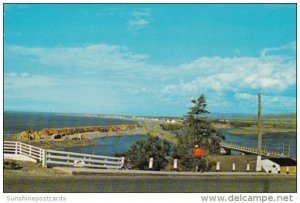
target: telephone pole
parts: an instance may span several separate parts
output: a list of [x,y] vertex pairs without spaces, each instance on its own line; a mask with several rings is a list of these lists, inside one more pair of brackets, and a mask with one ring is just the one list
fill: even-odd
[[258,141],[257,144],[257,158],[256,171],[260,172],[261,170],[261,165],[260,161],[261,163],[262,147],[262,126],[261,109],[261,93],[258,93],[258,109],[257,126]]
[[262,128],[261,130],[262,126],[261,110],[261,93],[258,93],[258,116],[257,120],[258,124],[257,123],[258,130],[257,134],[258,132],[258,137],[257,150],[258,156],[261,156],[262,154]]

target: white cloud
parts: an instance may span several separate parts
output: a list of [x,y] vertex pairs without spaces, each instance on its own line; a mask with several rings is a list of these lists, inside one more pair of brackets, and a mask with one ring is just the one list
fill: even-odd
[[128,48],[112,45],[98,44],[82,47],[73,47],[37,48],[31,48],[19,46],[12,46],[8,47],[7,52],[12,55],[24,58],[33,62],[49,66],[59,66],[63,68],[89,68],[106,69],[115,70],[126,69],[135,67],[140,61],[149,57],[147,55],[139,54],[134,54],[127,49]]
[[[99,44],[81,47],[65,47],[43,48],[31,48],[19,46],[11,46],[7,48],[7,54],[11,56],[16,56],[26,60],[32,61],[36,64],[39,64],[56,67],[78,69],[82,74],[89,73],[99,73],[111,75],[113,77],[125,74],[126,77],[139,77],[146,80],[155,78],[162,83],[161,92],[165,94],[175,92],[178,94],[186,95],[186,93],[192,93],[214,91],[240,91],[241,89],[277,91],[283,91],[296,83],[296,68],[295,60],[285,57],[272,55],[256,57],[234,57],[230,58],[212,57],[202,57],[189,63],[176,66],[171,68],[158,65],[150,65],[143,61],[150,56],[143,54],[137,54],[133,53],[126,48],[114,45]],[[173,82],[180,79],[180,83]],[[28,76],[26,72],[22,76]]]
[[144,10],[140,10],[132,12],[132,15],[136,17],[145,17],[150,16],[150,9],[142,9]]
[[[194,97],[202,93],[206,95],[210,107],[223,110],[231,108],[248,110],[248,106],[255,108],[256,96],[247,93],[260,91],[274,97],[269,97],[271,108],[275,109],[280,104],[290,109],[295,107],[295,97],[283,98],[279,96],[289,88],[296,85],[296,61],[288,56],[264,55],[256,57],[201,57],[189,63],[169,67],[161,65],[148,64],[146,60],[149,56],[144,54],[135,54],[125,47],[103,44],[96,44],[91,46],[75,47],[33,48],[18,46],[11,46],[6,48],[6,57],[13,57],[14,61],[19,61],[15,67],[21,66],[29,61],[37,68],[31,69],[21,72],[14,71],[5,73],[5,96],[16,94],[24,98],[34,98],[35,94],[28,89],[36,88],[40,92],[38,98],[48,97],[43,92],[46,86],[49,92],[61,92],[53,94],[58,98],[67,95],[72,99],[79,100],[85,97],[90,97],[96,100],[102,99],[102,95],[109,97],[111,102],[120,102],[113,100],[123,94],[124,101],[129,102],[128,94],[133,96],[129,99],[140,98],[148,100],[152,97],[153,101],[170,103],[171,99],[173,105],[184,106],[190,97]],[[41,74],[50,70],[52,68],[60,68],[61,72],[56,70],[54,72],[62,75],[47,75]],[[78,90],[84,90],[85,94],[72,97]],[[231,99],[235,99],[241,102],[239,106],[235,106]],[[249,105],[247,99],[255,101]]]
[[210,91],[225,91],[229,90],[234,91],[238,91],[242,89],[250,89],[259,91],[263,90],[274,91],[284,91],[289,87],[296,84],[296,65],[294,60],[288,60],[284,57],[270,56],[266,56],[262,57],[238,57],[228,58],[214,57],[210,58],[204,57],[187,64],[182,65],[177,68],[177,74],[191,78],[184,83],[167,85],[163,90],[164,93],[169,93],[173,91],[179,91],[183,93],[187,92]]
[[[237,92],[245,89],[261,91],[264,90],[281,92],[296,84],[296,65],[294,60],[287,57],[270,55],[257,57],[234,57],[230,58],[212,57],[202,57],[189,63],[172,67],[166,67],[159,65],[149,65],[144,61],[150,56],[143,54],[137,54],[133,53],[126,48],[114,45],[99,44],[81,47],[66,47],[44,48],[31,48],[19,46],[11,46],[7,48],[7,55],[20,57],[23,60],[29,60],[35,63],[54,67],[69,68],[73,70],[78,69],[81,74],[89,73],[92,74],[98,73],[110,77],[126,76],[128,78],[135,78],[139,77],[142,81],[155,79],[161,83],[161,92],[165,94],[172,94],[172,93],[185,95],[200,92],[219,91],[233,91]],[[28,76],[28,73],[23,73],[22,76]],[[180,80],[179,84],[174,82]]]
[[132,18],[128,21],[128,25],[129,29],[134,30],[140,30],[142,28],[147,27],[145,26],[149,25],[149,20],[151,16],[150,9],[140,9],[142,10],[133,11],[131,14],[133,18]]
[[13,73],[8,73],[3,76],[5,77],[4,84],[5,88],[12,90],[13,89],[19,90],[37,87],[43,87],[41,88],[52,86],[57,86],[61,83],[59,77],[50,76],[38,75],[32,75],[28,73],[17,73],[11,72]]
[[[286,112],[293,111],[295,110],[296,104],[296,98],[294,97],[279,96],[267,95],[262,95],[262,104],[263,110],[265,110],[268,112],[275,112],[279,110],[277,109],[285,110]],[[237,93],[233,96],[240,101],[238,102],[239,106],[243,106],[242,105],[250,109],[257,108],[257,102],[258,96],[253,94],[245,93]]]
[[[158,83],[154,83],[155,79],[159,79],[156,75],[160,66],[152,66],[148,65],[143,61],[149,57],[143,54],[136,54],[131,52],[127,48],[113,45],[98,44],[89,46],[79,47],[32,48],[17,46],[8,47],[6,53],[10,57],[14,57],[15,61],[20,61],[18,66],[22,66],[25,61],[31,61],[29,71],[32,75],[25,72],[21,73],[11,72],[5,73],[5,78],[6,96],[13,93],[13,89],[19,96],[21,91],[29,91],[28,88],[43,89],[52,85],[55,88],[48,88],[48,91],[60,91],[71,92],[73,88],[80,90],[85,87],[93,90],[84,90],[87,92],[92,91],[94,96],[101,92],[101,95],[121,94],[120,92],[128,94],[133,94],[137,95],[138,93],[153,94],[159,90]],[[50,72],[52,68],[56,69],[54,72],[60,75],[44,75],[45,73]],[[26,98],[30,94],[22,94],[21,98]],[[141,88],[145,83],[146,86]],[[56,89],[58,86],[60,90]],[[7,67],[5,70],[9,70]],[[62,95],[66,95],[64,92]]]
[[9,73],[7,73],[6,76],[10,77],[14,77],[18,75],[17,73],[13,72]]
[[295,52],[296,48],[296,42],[291,42],[291,43],[278,47],[266,48],[262,50],[261,51],[261,56],[265,57],[265,56],[269,55],[273,55],[279,52],[279,53],[283,51],[285,51],[283,52],[284,54],[286,50],[287,52],[291,51]]
[[22,77],[26,77],[30,76],[30,74],[25,72],[26,73],[21,73],[20,76]]
[[246,93],[236,93],[235,96],[236,98],[241,99],[248,100],[257,99],[257,95],[254,95]]
[[129,23],[129,27],[132,28],[136,29],[140,29],[146,26],[149,22],[147,20],[143,19],[134,19],[136,20],[131,20],[127,23]]

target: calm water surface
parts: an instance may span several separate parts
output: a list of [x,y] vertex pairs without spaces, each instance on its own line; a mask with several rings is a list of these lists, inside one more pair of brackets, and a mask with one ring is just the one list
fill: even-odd
[[96,146],[92,146],[72,147],[65,147],[63,150],[75,152],[93,154],[110,156],[114,156],[115,153],[122,153],[126,151],[137,141],[142,140],[146,140],[148,136],[144,135],[125,135],[123,136],[107,137],[103,137],[97,138],[95,139],[97,143]]
[[95,116],[86,116],[78,114],[78,115],[59,114],[51,113],[41,113],[19,112],[4,112],[4,134],[10,134],[17,133],[21,132],[25,130],[40,130],[44,128],[54,128],[67,127],[90,126],[102,125],[104,126],[108,125],[125,124],[137,123],[129,120],[119,119],[102,118]]
[[[271,134],[263,134],[262,139],[262,148],[271,151],[281,152],[280,153],[284,152],[284,154],[289,154],[293,157],[296,157],[297,149],[296,151],[297,140],[296,133],[275,133]],[[257,136],[255,135],[246,135],[230,134],[229,132],[225,131],[224,130],[225,137],[225,141],[231,143],[248,146],[251,147],[256,147],[257,145]]]
[[[72,127],[88,125],[92,126],[95,125],[103,125],[126,124],[136,123],[134,121],[117,119],[111,119],[96,117],[90,117],[82,115],[69,115],[65,114],[43,113],[13,112],[4,112],[4,134],[18,133],[27,130],[40,130],[44,128],[59,127]],[[113,155],[116,153],[122,153],[129,149],[132,144],[139,140],[144,140],[148,137],[144,135],[128,135],[128,136],[96,138],[97,145],[95,146],[64,148],[71,151],[103,155]],[[296,157],[296,133],[276,133],[272,134],[264,134],[263,139],[262,146],[268,150],[280,152]],[[257,135],[238,135],[232,134],[227,130],[221,130],[225,133],[226,142],[234,143],[252,147],[256,147],[257,143]]]

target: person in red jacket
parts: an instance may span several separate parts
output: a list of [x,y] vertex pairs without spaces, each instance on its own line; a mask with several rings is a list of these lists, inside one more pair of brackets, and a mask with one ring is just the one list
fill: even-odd
[[[198,146],[200,145],[195,145],[194,149],[193,150],[193,154],[195,158],[200,159],[202,158],[204,154],[204,150],[203,149]],[[200,171],[199,170],[199,166],[197,164],[196,168],[196,172]]]
[[204,152],[202,148],[201,148],[197,145],[196,144],[193,150],[193,154],[195,158],[201,158],[204,154]]

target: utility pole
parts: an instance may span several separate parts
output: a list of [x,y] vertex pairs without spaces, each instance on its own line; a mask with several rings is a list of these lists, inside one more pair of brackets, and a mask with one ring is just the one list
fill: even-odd
[[258,93],[258,117],[257,122],[258,122],[257,126],[258,132],[258,137],[257,150],[258,156],[261,156],[262,154],[262,131],[261,133],[262,129],[261,130],[262,126],[261,111],[261,93]]
[[257,158],[256,171],[260,172],[261,170],[261,163],[262,147],[262,128],[261,130],[262,126],[261,109],[261,93],[258,93],[258,109],[257,126],[258,141],[257,144]]

